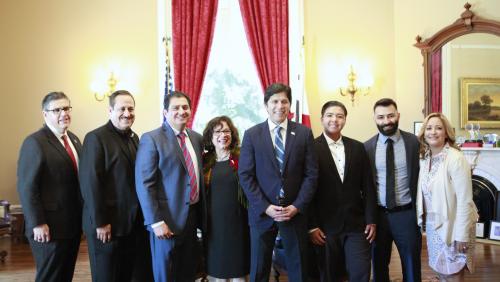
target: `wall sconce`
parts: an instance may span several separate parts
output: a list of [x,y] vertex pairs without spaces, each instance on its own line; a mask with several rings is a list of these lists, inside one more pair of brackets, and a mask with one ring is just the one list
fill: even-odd
[[356,86],[355,81],[356,83],[357,76],[353,69],[352,64],[350,67],[350,71],[347,77],[349,82],[347,87],[345,88],[340,87],[340,94],[343,96],[350,96],[352,104],[352,106],[354,106],[354,102],[355,96],[358,92],[358,94],[368,95],[370,90],[370,87],[362,87]]
[[100,102],[101,101],[105,100],[107,98],[115,91],[115,86],[116,88],[117,81],[115,77],[113,72],[111,72],[109,77],[107,81],[107,85],[108,87],[107,91],[103,93],[99,93],[99,91],[95,91],[94,94],[95,99]]

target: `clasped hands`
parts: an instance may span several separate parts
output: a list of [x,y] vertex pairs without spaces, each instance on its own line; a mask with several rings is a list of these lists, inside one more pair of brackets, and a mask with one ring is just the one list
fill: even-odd
[[272,218],[273,218],[274,221],[279,222],[288,221],[294,217],[298,212],[298,210],[295,206],[291,205],[284,207],[273,205],[268,205],[270,206],[266,209],[265,213]]

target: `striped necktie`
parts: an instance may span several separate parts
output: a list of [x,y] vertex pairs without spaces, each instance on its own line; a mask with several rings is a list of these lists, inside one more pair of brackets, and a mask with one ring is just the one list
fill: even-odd
[[[274,130],[275,132],[275,153],[281,175],[283,175],[284,167],[284,146],[282,137],[281,132],[281,126],[278,125]],[[281,187],[279,193],[278,201],[283,201],[284,197],[284,192],[283,187]]]
[[185,138],[186,140],[186,135],[182,132],[178,134],[178,135],[180,146],[184,157],[190,180],[191,191],[190,192],[190,201],[191,203],[195,203],[198,197],[198,185],[197,181],[196,174],[193,162],[189,152],[187,148]]

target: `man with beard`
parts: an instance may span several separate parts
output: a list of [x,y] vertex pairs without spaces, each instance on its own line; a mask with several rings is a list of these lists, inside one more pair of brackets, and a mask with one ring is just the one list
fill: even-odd
[[134,169],[138,140],[137,134],[131,130],[135,117],[135,100],[129,92],[124,90],[120,90],[113,93],[109,98],[109,121],[104,125],[88,133],[85,138],[83,146],[83,152],[80,163],[80,185],[84,201],[83,218],[83,225],[88,241],[90,263],[93,281],[152,281],[151,261],[148,242],[148,233],[143,225],[143,217],[136,194]]
[[372,251],[372,260],[374,271],[374,281],[390,281],[389,274],[389,267],[393,240],[400,255],[403,274],[403,281],[421,281],[421,265],[420,261],[421,243],[421,234],[417,225],[415,208],[419,166],[419,143],[415,135],[398,129],[398,124],[400,115],[397,110],[397,104],[391,99],[385,98],[376,102],[374,106],[374,117],[379,133],[364,143],[368,153],[377,189],[378,217],[377,235]]

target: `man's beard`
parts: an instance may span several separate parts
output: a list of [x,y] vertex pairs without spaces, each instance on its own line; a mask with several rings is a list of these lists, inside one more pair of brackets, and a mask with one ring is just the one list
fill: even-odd
[[389,124],[387,124],[381,125],[377,124],[377,129],[378,127],[379,132],[385,136],[391,136],[395,134],[398,129],[399,121],[396,121],[392,126],[392,128],[389,128],[385,129],[383,128]]

